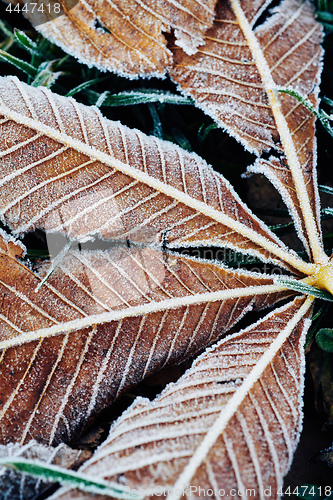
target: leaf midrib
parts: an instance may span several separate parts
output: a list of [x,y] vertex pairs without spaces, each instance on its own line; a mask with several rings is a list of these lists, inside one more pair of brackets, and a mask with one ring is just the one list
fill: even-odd
[[248,286],[241,288],[237,288],[207,293],[198,293],[194,295],[163,300],[159,302],[155,301],[124,309],[96,314],[62,323],[34,331],[27,332],[14,338],[0,342],[0,349],[4,349],[40,339],[86,328],[95,325],[104,324],[113,321],[118,321],[122,319],[137,316],[141,316],[168,309],[172,309],[180,307],[227,300],[228,299],[277,293],[288,290],[285,286],[277,285],[270,285]]

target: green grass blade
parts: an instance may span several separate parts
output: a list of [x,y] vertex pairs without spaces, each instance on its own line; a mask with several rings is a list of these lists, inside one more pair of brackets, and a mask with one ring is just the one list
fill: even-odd
[[294,223],[292,222],[287,222],[289,223],[282,224],[278,224],[269,226],[270,229],[276,234],[281,236],[295,231]]
[[7,53],[4,51],[0,49],[0,60],[9,63],[13,65],[18,69],[29,75],[30,77],[35,78],[37,74],[37,71],[35,67],[30,64],[12,55]]
[[66,55],[60,59],[57,59],[52,61],[53,69],[60,69],[61,67],[65,67],[65,65],[69,60],[70,62],[70,57],[68,54]]
[[[122,106],[126,106],[147,103],[176,104],[177,105],[192,105],[193,101],[192,99],[178,95],[165,91],[150,89],[141,89],[137,91],[134,90],[121,92],[117,94],[108,93],[108,95],[104,97],[102,105],[111,107]],[[101,96],[99,94],[90,90],[87,93],[91,104],[95,104]]]
[[328,10],[327,0],[318,0],[317,3],[318,4],[317,7],[319,11]]
[[333,208],[329,207],[322,209],[321,212],[322,217],[320,217],[324,219],[331,218],[333,215]]
[[154,104],[150,103],[148,104],[149,112],[150,112],[153,123],[153,129],[151,132],[151,134],[160,139],[163,139],[163,130],[161,121],[157,110]]
[[43,70],[38,73],[38,74],[34,80],[32,81],[31,86],[35,87],[42,86],[49,88],[51,88],[58,78],[60,76],[64,73],[60,72],[55,72],[55,73],[44,70]]
[[322,21],[321,23],[324,28],[326,34],[330,35],[333,31],[333,25],[330,24]]
[[280,278],[276,278],[274,281],[275,283],[295,291],[318,298],[320,298],[324,300],[333,302],[333,295],[326,291],[318,289],[314,287],[298,281],[292,279]]
[[99,95],[99,97],[94,105],[98,108],[102,106],[108,97],[109,93],[109,91],[106,91]]
[[333,100],[332,100],[329,98],[325,96],[326,97],[323,97],[322,101],[327,104],[333,108]]
[[13,38],[8,38],[1,42],[0,45],[0,49],[4,51],[5,52],[7,52],[13,44],[14,42]]
[[72,471],[56,466],[42,463],[42,462],[10,457],[5,459],[0,459],[0,465],[10,468],[22,473],[27,474],[49,481],[58,482],[63,485],[69,486],[75,488],[95,494],[105,495],[123,500],[138,500],[144,498],[135,491],[131,492],[131,490],[115,483],[108,482],[90,477],[78,472]]
[[0,30],[5,36],[14,40],[14,35],[12,31],[8,28],[6,23],[1,20],[0,21]]
[[294,97],[300,102],[316,116],[319,118],[319,114],[318,112],[309,101],[308,101],[300,94],[294,90],[284,88],[280,88],[276,90],[280,91],[279,92],[287,94]]
[[34,258],[43,259],[50,259],[50,255],[48,251],[43,249],[29,248],[26,252],[26,256],[29,258],[36,259]]
[[14,33],[15,39],[19,42],[20,46],[30,53],[31,54],[39,56],[42,56],[42,54],[38,48],[37,44],[32,40],[22,31],[16,28],[14,28]]
[[207,137],[210,132],[218,128],[218,126],[216,123],[212,123],[206,126],[204,125],[206,124],[202,124],[199,129],[198,134],[198,138],[201,143],[203,143]]
[[57,268],[61,261],[68,252],[73,244],[73,240],[69,240],[62,250],[59,253],[54,260],[50,269],[47,274],[43,279],[38,285],[35,290],[37,293],[40,289],[45,283]]
[[35,87],[42,86],[49,88],[53,87],[52,86],[59,77],[64,73],[60,71],[56,72],[52,70],[56,67],[58,63],[57,59],[52,61],[45,61],[39,65],[36,76],[31,85]]
[[103,78],[97,78],[89,80],[77,86],[70,91],[66,94],[66,97],[70,97],[83,90],[95,84],[99,83],[107,78],[107,77]]
[[319,11],[317,14],[317,19],[321,21],[326,21],[330,23],[333,23],[333,13],[332,13],[325,11]]
[[325,192],[325,193],[333,195],[333,187],[330,186],[320,185],[318,187],[321,192]]

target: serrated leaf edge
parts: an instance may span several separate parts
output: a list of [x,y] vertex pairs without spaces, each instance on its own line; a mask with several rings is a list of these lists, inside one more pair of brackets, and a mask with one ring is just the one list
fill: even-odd
[[[190,207],[204,215],[228,227],[234,231],[246,237],[283,261],[289,264],[294,268],[305,274],[312,274],[318,269],[315,264],[305,262],[292,252],[289,252],[270,241],[249,227],[235,220],[210,206],[167,184],[112,157],[82,142],[39,122],[33,118],[29,118],[0,104],[0,114],[20,124],[33,129],[61,143],[73,148],[82,153],[94,159],[120,171],[180,202]],[[29,102],[24,89],[17,78],[13,77],[12,79],[20,90],[28,106]],[[48,89],[42,88],[43,92],[48,96],[52,93]],[[31,113],[33,117],[33,110],[30,109]],[[324,253],[326,260],[329,258]],[[95,112],[99,113],[97,107]]]
[[260,359],[242,385],[239,387],[223,409],[218,417],[193,455],[176,482],[172,490],[166,500],[178,500],[182,497],[182,493],[188,486],[197,469],[203,461],[216,441],[219,435],[223,432],[231,418],[235,413],[245,397],[248,393],[254,384],[260,377],[265,369],[290,335],[299,322],[306,314],[312,306],[314,300],[312,297],[308,297],[298,311],[287,324]]
[[328,257],[325,253],[318,233],[314,216],[311,209],[311,203],[309,199],[304,180],[301,167],[287,122],[281,110],[277,89],[269,68],[259,43],[247,18],[240,4],[239,0],[230,0],[230,4],[246,39],[255,61],[271,106],[272,111],[288,163],[295,184],[296,190],[309,240],[310,247],[313,254],[314,261],[319,264],[324,264],[328,262]]

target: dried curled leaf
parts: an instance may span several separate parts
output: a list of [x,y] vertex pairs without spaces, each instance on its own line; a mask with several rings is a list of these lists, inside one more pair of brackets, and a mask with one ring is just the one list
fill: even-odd
[[[301,401],[303,389],[304,354],[303,347],[304,336],[310,322],[307,318],[311,307],[312,299],[298,298],[270,314],[245,330],[229,337],[208,350],[196,360],[193,366],[177,383],[169,385],[154,402],[139,397],[121,418],[113,425],[108,438],[97,450],[94,455],[80,470],[91,476],[95,476],[118,482],[130,489],[137,489],[146,498],[156,498],[169,492],[169,499],[185,497],[197,498],[210,496],[220,498],[218,491],[230,492],[234,489],[242,496],[264,497],[263,490],[271,498],[276,498],[284,476],[288,469],[298,440],[301,422]],[[52,500],[88,499],[91,495],[64,488],[52,496]],[[211,489],[214,495],[208,493]]]
[[209,245],[228,247],[306,273],[315,267],[311,264],[306,264],[293,253],[288,251],[281,241],[243,204],[228,182],[195,154],[186,153],[180,148],[103,118],[97,108],[84,106],[69,98],[61,97],[44,88],[32,88],[10,77],[0,79],[0,132],[3,139],[0,155],[0,212],[4,221],[19,234],[37,227],[53,232],[64,231],[73,238],[84,240],[96,234],[104,238],[145,242],[166,240],[170,248]]
[[259,155],[264,151],[275,150],[280,156],[269,161],[260,160],[251,171],[264,173],[278,189],[291,212],[299,235],[308,252],[316,262],[325,263],[326,257],[322,251],[319,226],[318,195],[316,184],[314,122],[316,117],[291,95],[278,93],[275,89],[282,86],[294,89],[307,96],[311,94],[314,103],[317,99],[322,53],[320,45],[322,38],[322,27],[314,18],[312,5],[308,1],[294,0],[284,0],[264,23],[254,27],[267,2],[260,0],[254,2],[231,0],[228,2],[219,2],[214,26],[207,32],[205,45],[193,56],[189,57],[180,50],[174,49],[175,64],[170,74],[186,93],[194,97],[198,105],[224,127],[246,147]]
[[45,443],[72,442],[89,420],[128,388],[167,364],[177,362],[193,354],[221,336],[252,308],[261,308],[274,303],[280,298],[283,287],[275,285],[269,277],[228,270],[215,264],[165,253],[159,250],[114,248],[107,252],[73,251],[65,257],[61,264],[38,292],[36,288],[47,269],[42,270],[39,278],[7,252],[8,240],[2,232],[0,254],[0,292],[2,308],[0,315],[0,365],[1,443],[26,442],[33,438]]
[[167,1],[155,0],[116,0],[112,1],[98,0],[60,1],[60,12],[46,1],[37,0],[34,11],[29,5],[30,1],[24,2],[28,4],[27,16],[35,27],[45,36],[71,54],[90,66],[94,65],[103,70],[111,70],[134,78],[140,75],[163,75],[172,62],[172,56],[163,33],[172,31],[175,35],[177,44],[188,54],[194,53],[198,45],[202,44],[205,31],[211,26],[214,16],[214,9],[217,0],[194,1],[188,0]]

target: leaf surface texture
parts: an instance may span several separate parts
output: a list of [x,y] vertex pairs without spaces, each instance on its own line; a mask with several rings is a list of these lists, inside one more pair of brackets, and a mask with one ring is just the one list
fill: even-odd
[[39,0],[33,13],[29,10],[28,16],[36,28],[45,36],[71,54],[90,66],[94,65],[103,70],[110,70],[133,77],[140,75],[163,75],[172,61],[172,54],[167,47],[167,42],[163,33],[173,31],[176,37],[177,44],[190,54],[196,51],[197,46],[204,41],[203,36],[208,27],[212,24],[216,0],[170,0],[166,1],[140,0],[101,0],[73,1],[70,9],[67,2],[61,2],[61,15],[57,15],[47,7],[47,2]]
[[229,2],[219,2],[214,25],[207,33],[205,45],[193,56],[189,57],[175,47],[175,64],[170,74],[186,93],[192,96],[200,106],[233,136],[237,138],[245,147],[259,155],[265,151],[273,150],[279,155],[269,161],[258,162],[254,171],[264,173],[278,189],[291,212],[300,237],[310,255],[317,261],[323,263],[326,259],[321,250],[315,166],[316,144],[314,134],[314,115],[293,97],[279,93],[275,89],[281,87],[294,89],[306,97],[310,96],[314,105],[317,101],[318,85],[321,68],[322,51],[320,44],[322,37],[321,25],[315,19],[310,1],[284,0],[263,23],[254,28],[256,20],[268,3],[263,1],[251,2],[233,0]]
[[[185,93],[191,95],[199,106],[248,148],[260,155],[263,151],[274,150],[279,156],[255,165],[254,172],[263,172],[278,189],[290,211],[300,238],[313,261],[323,264],[328,260],[322,250],[315,168],[316,145],[314,135],[314,116],[294,98],[276,93],[274,89],[282,86],[294,89],[310,99],[316,106],[322,55],[320,44],[322,37],[321,25],[314,18],[312,4],[306,0],[283,0],[261,25],[256,24],[271,2],[263,0],[234,0],[205,3],[197,2],[153,2],[133,0],[129,2],[90,1],[80,2],[68,11],[63,3],[64,14],[52,20],[46,7],[43,13],[32,14],[32,20],[46,36],[89,63],[101,66],[104,59],[105,68],[124,74],[131,66],[130,75],[136,76],[144,73],[143,65],[153,64],[149,71],[156,75],[158,66],[168,68],[169,74]],[[174,30],[174,47],[167,49],[160,30]],[[110,34],[94,28],[97,19],[103,17]],[[148,54],[148,61],[139,53],[143,45]],[[145,29],[154,31],[151,39],[145,37]],[[160,62],[152,61],[154,54],[161,58]],[[152,49],[151,42],[160,46]],[[63,40],[71,40],[71,45]],[[129,38],[126,43],[126,32]]]
[[[204,246],[226,247],[283,267],[301,277],[313,275],[329,260],[322,248],[316,180],[314,116],[294,98],[276,91],[281,86],[295,89],[317,106],[322,34],[309,1],[285,0],[270,13],[265,12],[270,2],[256,0],[152,2],[148,0],[81,2],[63,14],[38,28],[55,41],[72,40],[72,51],[88,63],[132,76],[170,73],[179,88],[259,158],[247,171],[265,174],[281,193],[311,260],[305,263],[252,214],[225,179],[198,157],[173,145],[104,119],[97,108],[84,106],[69,98],[61,97],[44,88],[31,88],[13,77],[0,79],[0,212],[2,220],[19,236],[38,227],[48,233],[62,233],[74,241],[113,240],[109,250],[71,250],[37,293],[36,289],[50,266],[45,262],[36,273],[23,264],[24,247],[0,232],[0,332],[1,442],[14,440],[23,445],[33,437],[45,443],[71,442],[94,416],[134,384],[168,364],[180,362],[218,340],[250,310],[272,305],[291,293],[274,283],[273,277],[227,269],[215,263],[174,254],[170,249]],[[147,497],[159,496],[153,488],[238,489],[244,493],[251,487],[263,498],[263,488],[270,488],[274,499],[292,459],[300,431],[304,363],[302,347],[313,299],[299,296],[246,329],[211,346],[175,384],[169,385],[154,402],[138,398],[113,426],[108,439],[81,471],[144,490]],[[86,498],[90,495],[62,489],[54,498]],[[182,496],[173,492],[169,500]]]
[[[275,498],[289,465],[298,440],[301,418],[300,405],[303,387],[302,382],[304,363],[303,339],[310,322],[306,319],[311,307],[311,299],[298,298],[272,313],[240,333],[232,335],[206,351],[177,383],[169,385],[153,403],[139,397],[124,415],[113,425],[108,438],[85,465],[80,470],[92,476],[96,475],[111,480],[118,480],[130,488],[136,488],[148,498],[156,498],[165,491],[173,491],[168,498],[181,498],[183,490],[189,498],[200,498],[199,486],[206,491],[229,491],[234,488],[243,494],[252,489],[256,498],[264,498],[263,489],[271,488],[271,497]],[[52,499],[90,498],[89,494],[62,489]]]
[[3,117],[0,123],[2,137],[0,193],[1,197],[0,208],[3,220],[18,233],[23,233],[36,227],[53,232],[63,231],[73,238],[84,240],[97,234],[103,238],[148,242],[167,240],[168,246],[172,248],[202,245],[227,247],[255,255],[262,259],[304,272],[311,267],[287,250],[281,241],[260,222],[241,201],[229,183],[195,154],[187,153],[180,148],[103,118],[97,108],[84,106],[69,98],[61,97],[44,88],[33,89],[13,78],[2,78],[0,84],[0,113]]
[[1,438],[2,443],[18,441],[22,444],[33,438],[45,443],[71,442],[93,416],[130,387],[167,364],[181,361],[221,336],[252,308],[261,308],[274,303],[283,296],[280,292],[284,288],[274,285],[272,278],[228,270],[207,262],[164,253],[159,250],[115,248],[107,252],[72,251],[37,293],[36,288],[47,269],[41,269],[39,278],[12,255],[23,250],[2,234],[0,253],[0,289],[2,308],[0,318],[0,336]]

